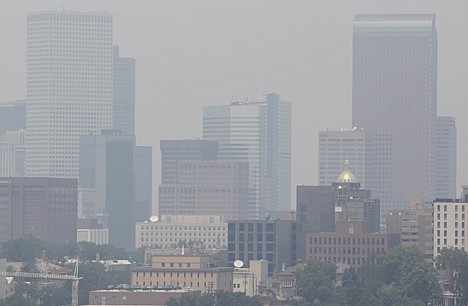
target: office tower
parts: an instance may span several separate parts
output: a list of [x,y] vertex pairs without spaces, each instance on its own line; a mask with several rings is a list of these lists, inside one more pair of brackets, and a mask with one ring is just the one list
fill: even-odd
[[371,189],[375,197],[381,199],[382,213],[391,208],[408,206],[411,198],[421,198],[428,200],[436,196],[437,189],[434,185],[434,178],[437,173],[436,143],[437,129],[437,37],[435,25],[435,18],[434,14],[405,15],[357,15],[355,19],[353,41],[353,88],[352,125],[372,134],[374,151],[374,165]]
[[297,222],[289,220],[239,220],[228,222],[228,258],[229,266],[233,266],[234,261],[239,260],[244,261],[244,264],[248,264],[250,260],[268,260],[268,273],[271,275],[278,273],[282,270],[282,262],[285,261],[286,266],[290,267],[296,264],[297,256],[297,244],[299,239],[297,229]]
[[436,161],[436,170],[434,178],[434,184],[436,191],[435,198],[446,199],[452,199],[456,198],[456,135],[455,117],[445,117],[439,116],[437,118]]
[[33,236],[48,243],[57,243],[76,242],[77,218],[77,193],[78,183],[76,179],[55,178],[19,177],[2,177],[0,181],[0,242],[6,241],[17,238]]
[[118,129],[122,131],[122,135],[135,135],[135,59],[131,58],[119,57],[119,47],[114,45],[113,50],[113,129]]
[[88,13],[82,12],[51,11],[29,13],[27,19],[27,137],[26,173],[29,176],[78,178],[79,166],[79,136],[98,133],[103,129],[112,129],[113,75],[113,21],[112,14],[92,12]]
[[319,173],[318,177],[319,185],[329,185],[336,182],[337,178],[344,169],[345,160],[349,162],[348,168],[356,177],[358,181],[362,182],[363,187],[370,188],[372,173],[373,160],[372,139],[369,134],[361,130],[354,129],[350,130],[336,130],[319,131]]
[[115,246],[130,249],[134,247],[135,230],[134,223],[134,164],[134,136],[122,135],[119,130],[103,130],[101,135],[86,135],[80,137],[79,165],[80,165],[79,177],[80,199],[79,203],[81,212],[78,216],[97,217],[103,225],[109,229],[109,243]]
[[173,184],[161,184],[159,188],[159,200],[158,213],[165,215],[215,215],[222,216],[227,220],[234,219],[247,218],[249,175],[249,167],[248,162],[232,160],[189,160],[178,162],[177,176],[178,180]]
[[302,223],[303,225],[304,232],[330,232],[334,231],[335,225],[335,187],[330,185],[328,186],[297,186],[297,221]]
[[219,159],[242,160],[249,162],[249,208],[248,212],[249,218],[256,219],[269,213],[275,215],[282,211],[290,210],[291,145],[291,102],[280,100],[277,94],[272,93],[264,96],[263,100],[255,101],[245,101],[235,100],[228,105],[204,107],[203,116],[203,138],[209,140],[215,140],[219,142]]
[[136,146],[134,154],[134,165],[135,187],[135,209],[134,213],[135,221],[143,221],[148,219],[152,214],[152,147],[148,146]]
[[196,139],[187,139],[183,140],[160,140],[161,160],[161,184],[173,184],[178,181],[177,174],[178,168],[178,164],[180,161],[193,160],[216,160],[218,156],[218,144],[216,141],[212,141]]

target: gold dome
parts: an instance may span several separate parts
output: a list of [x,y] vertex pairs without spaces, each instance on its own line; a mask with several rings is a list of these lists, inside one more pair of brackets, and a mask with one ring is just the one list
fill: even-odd
[[357,181],[353,173],[348,170],[344,170],[339,176],[337,182],[342,183],[357,183]]

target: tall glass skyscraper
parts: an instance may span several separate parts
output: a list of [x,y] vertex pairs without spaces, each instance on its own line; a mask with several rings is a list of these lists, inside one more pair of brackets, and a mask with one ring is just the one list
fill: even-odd
[[234,101],[229,105],[205,107],[203,114],[203,138],[207,140],[216,140],[219,144],[218,159],[243,160],[249,162],[249,210],[248,215],[251,220],[262,217],[267,213],[274,214],[290,210],[291,202],[291,103],[280,99],[277,94],[272,93],[264,96],[263,100],[255,101]]
[[80,12],[54,11],[52,12],[36,12],[28,14],[27,21],[27,117],[26,121],[27,131],[26,141],[27,145],[26,170],[27,176],[61,177],[77,178],[79,169],[79,136],[87,134],[99,134],[101,130],[112,128],[113,74],[113,18],[111,14],[94,12],[90,13]]
[[[399,15],[357,15],[354,22],[353,43],[353,90],[352,121],[354,126],[372,134],[374,156],[373,183],[365,188],[371,189],[374,197],[381,200],[382,212],[391,208],[408,206],[410,198],[422,198],[430,201],[437,196],[435,182],[437,163],[436,153],[437,131],[437,37],[434,14],[401,14]],[[447,176],[455,176],[454,172]]]

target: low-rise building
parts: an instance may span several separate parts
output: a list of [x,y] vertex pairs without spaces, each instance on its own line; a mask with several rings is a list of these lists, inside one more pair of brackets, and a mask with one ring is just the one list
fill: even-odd
[[179,256],[161,255],[161,256],[151,256],[151,267],[141,267],[132,269],[131,276],[131,282],[133,286],[179,287],[183,289],[205,292],[214,292],[217,290],[222,290],[232,292],[233,286],[233,268],[225,267],[214,267],[210,256],[187,256],[183,255]]
[[410,204],[410,209],[400,209],[390,210],[385,217],[386,219],[386,233],[391,234],[400,234],[401,240],[401,244],[410,246],[411,245],[416,245],[425,255],[426,260],[432,261],[433,257],[434,237],[433,228],[433,212],[432,203],[425,203],[421,200],[413,200]]
[[131,287],[129,288],[120,288],[104,290],[94,290],[89,292],[89,305],[139,305],[163,306],[172,298],[179,298],[188,291],[177,288],[149,288]]
[[265,281],[268,277],[268,262],[265,260],[253,260],[249,262],[249,268],[238,267],[234,268],[233,279],[233,292],[239,292],[243,293],[247,296],[253,296],[258,295],[258,286],[261,282]]
[[282,261],[285,261],[287,266],[294,265],[296,261],[298,233],[299,231],[297,222],[289,220],[237,220],[233,221],[229,221],[228,230],[228,259],[229,265],[233,265],[236,260],[244,261],[246,265],[252,260],[268,260],[268,269],[269,275],[281,271]]
[[457,249],[466,250],[466,227],[468,220],[467,216],[468,212],[468,186],[462,186],[463,190],[461,198],[454,200],[446,199],[434,201],[433,206],[434,211],[433,215],[434,231],[434,257],[438,256],[442,248],[448,248],[452,247]]
[[307,258],[314,258],[335,263],[344,263],[359,272],[361,267],[370,268],[374,267],[377,263],[377,257],[385,252],[390,248],[400,243],[400,236],[397,234],[375,233],[365,233],[365,225],[363,221],[358,221],[354,222],[348,221],[342,221],[336,223],[336,232],[310,233],[306,233],[306,244]]
[[103,225],[98,223],[98,220],[95,218],[79,218],[77,224],[77,242],[84,241],[94,243],[97,245],[101,245],[108,244],[108,229],[103,227]]
[[198,245],[208,249],[227,249],[227,224],[222,216],[186,215],[163,215],[155,219],[155,222],[137,222],[136,227],[135,248],[146,247],[169,248],[180,245],[192,246],[193,245]]

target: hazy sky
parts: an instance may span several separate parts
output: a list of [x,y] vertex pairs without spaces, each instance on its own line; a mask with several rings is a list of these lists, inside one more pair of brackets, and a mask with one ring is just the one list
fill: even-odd
[[255,98],[265,93],[276,92],[293,103],[293,153],[292,186],[317,183],[318,131],[331,127],[351,128],[352,25],[356,13],[435,13],[439,45],[438,78],[438,115],[456,116],[458,132],[458,162],[457,195],[460,190],[459,186],[468,182],[468,144],[464,141],[468,126],[467,90],[468,86],[468,0],[392,0],[384,1],[374,0],[360,1],[356,0],[258,1],[189,0],[185,1],[125,0],[82,0],[78,1],[28,0],[2,0],[0,14],[0,36],[2,49],[0,55],[0,102],[24,98],[26,83],[26,15],[28,11],[55,10],[105,11],[114,14],[114,44],[119,44],[121,56],[136,57],[137,68],[136,103],[137,141],[139,145],[152,145],[154,153],[154,186],[159,185],[159,140],[201,137],[202,106],[228,103],[230,91],[235,95]]

